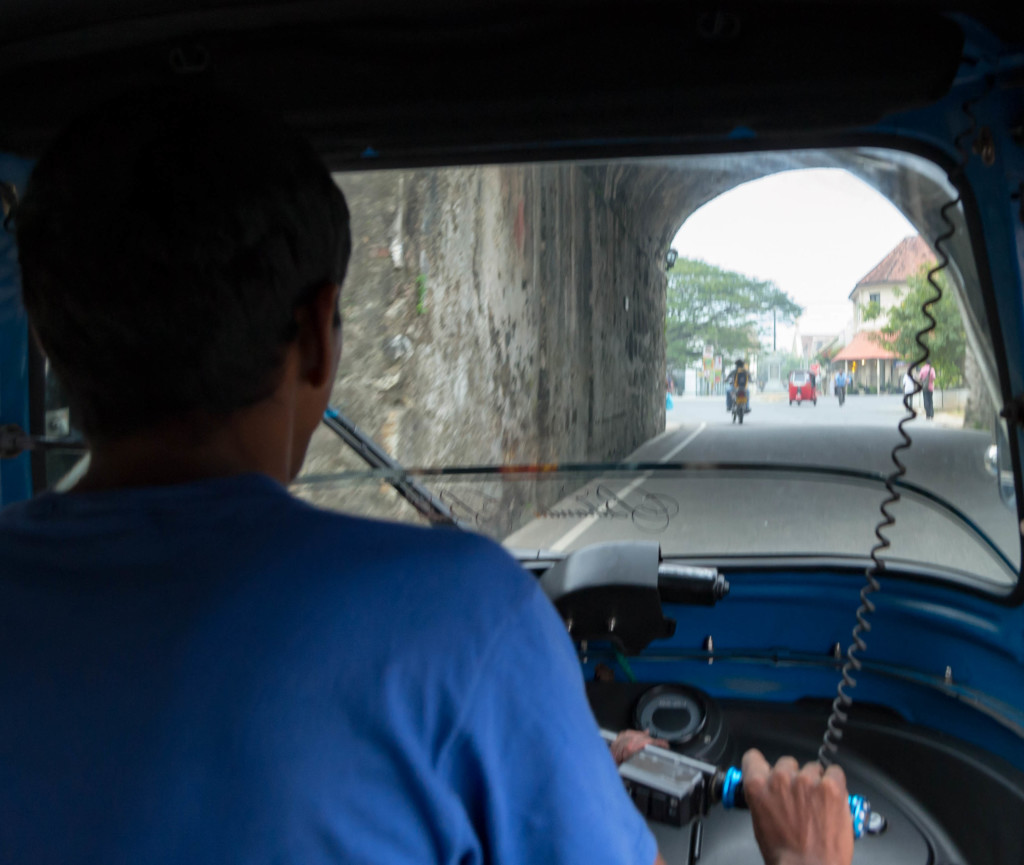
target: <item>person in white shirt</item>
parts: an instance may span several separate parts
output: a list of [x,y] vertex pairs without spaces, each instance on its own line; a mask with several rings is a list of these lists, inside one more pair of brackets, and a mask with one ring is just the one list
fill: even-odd
[[904,374],[902,380],[903,389],[905,396],[914,394],[917,388],[916,383],[910,373],[909,368]]

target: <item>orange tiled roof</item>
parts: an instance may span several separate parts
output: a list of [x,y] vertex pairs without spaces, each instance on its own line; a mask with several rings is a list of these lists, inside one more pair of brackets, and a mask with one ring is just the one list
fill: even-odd
[[885,347],[875,340],[881,335],[877,332],[861,331],[856,333],[850,343],[845,347],[833,358],[833,362],[842,361],[888,360],[899,359],[898,355]]
[[917,234],[903,240],[878,264],[856,284],[850,295],[859,287],[872,284],[889,283],[902,283],[917,272],[922,265],[936,263],[936,256],[924,240]]

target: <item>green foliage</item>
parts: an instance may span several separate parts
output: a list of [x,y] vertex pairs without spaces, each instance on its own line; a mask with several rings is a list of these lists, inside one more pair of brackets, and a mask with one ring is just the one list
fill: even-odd
[[807,363],[800,355],[789,353],[781,354],[780,361],[780,371],[783,382],[787,380],[790,373],[796,370],[807,370]]
[[[943,292],[942,299],[929,308],[936,321],[935,331],[923,337],[931,352],[930,360],[936,371],[936,386],[942,388],[955,387],[963,384],[966,346],[966,336],[961,315],[945,273],[940,273],[935,277]],[[922,266],[920,271],[908,279],[906,291],[901,293],[899,304],[888,310],[886,323],[882,328],[880,341],[906,361],[916,361],[922,353],[915,340],[915,334],[929,324],[921,310],[923,303],[935,297],[935,291],[927,279],[928,266]]]
[[812,363],[816,361],[824,368],[829,368],[834,357],[839,353],[843,346],[841,342],[837,339],[830,344],[821,349],[812,359]]
[[416,279],[416,311],[417,315],[423,315],[425,312],[425,301],[427,286],[427,279],[425,273],[420,273]]
[[870,302],[861,306],[861,312],[863,320],[868,321],[874,320],[878,318],[882,315],[882,309],[879,301],[868,301]]
[[698,260],[679,258],[669,272],[666,323],[666,348],[669,367],[680,368],[689,366],[700,357],[706,344],[714,346],[715,353],[729,358],[743,356],[760,348],[759,333],[766,325],[770,328],[772,311],[776,310],[778,324],[793,321],[803,310],[789,296],[770,281],[757,281],[738,273],[727,271]]

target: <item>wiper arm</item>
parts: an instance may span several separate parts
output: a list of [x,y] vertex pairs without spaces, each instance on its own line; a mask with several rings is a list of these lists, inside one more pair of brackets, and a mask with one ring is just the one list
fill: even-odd
[[323,418],[324,424],[335,433],[373,469],[390,469],[394,474],[385,479],[413,508],[433,524],[443,524],[462,528],[450,508],[424,486],[406,475],[402,466],[351,421],[334,408],[328,405]]

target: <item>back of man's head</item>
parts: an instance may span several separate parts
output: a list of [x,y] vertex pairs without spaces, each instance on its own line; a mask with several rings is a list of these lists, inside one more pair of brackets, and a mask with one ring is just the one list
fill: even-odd
[[295,336],[295,311],[326,283],[342,283],[351,249],[345,200],[310,144],[284,124],[224,98],[171,91],[121,97],[74,123],[37,163],[16,218],[24,300],[32,326],[77,411],[84,431],[93,439],[117,439],[185,414],[220,416],[263,400],[274,390],[285,346]]

